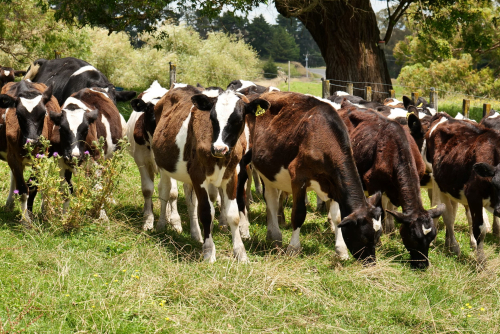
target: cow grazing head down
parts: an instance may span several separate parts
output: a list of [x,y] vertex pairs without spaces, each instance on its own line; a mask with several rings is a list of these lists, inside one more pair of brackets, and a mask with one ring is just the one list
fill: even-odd
[[86,153],[90,148],[86,140],[89,130],[90,125],[96,121],[98,116],[98,110],[91,110],[79,100],[69,97],[62,109],[60,114],[51,112],[50,115],[51,120],[59,127],[60,141],[58,154],[64,159],[67,164],[71,164],[74,157],[80,161],[84,159],[86,155]]
[[423,214],[412,213],[408,214],[387,210],[388,213],[395,217],[396,221],[401,223],[400,232],[404,245],[411,255],[411,267],[423,269],[429,266],[428,256],[428,252],[430,244],[435,238],[437,234],[437,229],[432,219],[440,217],[445,209],[445,205],[443,203],[438,206],[430,209]]
[[382,196],[380,192],[377,193],[368,198],[366,210],[358,209],[353,212],[342,220],[338,227],[341,228],[343,237],[347,247],[353,256],[358,260],[368,263],[375,262],[375,247],[379,242],[382,231],[382,225],[381,223],[383,211],[381,207],[381,202]]
[[228,90],[217,96],[201,94],[194,95],[191,99],[195,107],[200,110],[210,112],[210,119],[212,124],[213,130],[211,153],[215,158],[222,158],[229,155],[232,149],[236,144],[244,128],[246,114],[255,114],[259,107],[265,110],[269,108],[270,104],[266,100],[260,99],[256,99],[250,102],[243,96],[232,91]]
[[491,190],[490,199],[491,207],[493,208],[493,212],[495,216],[500,217],[500,165],[494,166],[484,162],[474,164],[473,168],[476,174],[481,177],[486,178],[488,182],[492,185]]
[[154,110],[155,104],[148,102],[147,103],[141,99],[138,98],[131,101],[131,105],[134,111],[139,112],[144,112],[144,123],[145,129],[149,135],[151,139],[156,129],[156,120]]
[[21,82],[20,84],[27,87],[22,88],[18,96],[14,97],[4,94],[0,95],[0,108],[11,108],[15,109],[21,133],[21,143],[25,143],[30,142],[34,143],[38,142],[39,138],[42,133],[44,124],[45,117],[47,112],[46,105],[51,99],[52,95],[52,87],[50,86],[42,93],[34,89],[30,89],[29,85],[25,82]]

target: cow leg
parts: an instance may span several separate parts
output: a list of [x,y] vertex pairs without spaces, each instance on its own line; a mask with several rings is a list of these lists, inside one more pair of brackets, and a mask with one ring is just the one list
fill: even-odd
[[292,186],[293,202],[291,219],[293,231],[290,243],[287,249],[287,254],[291,255],[295,255],[299,252],[301,248],[300,241],[300,230],[302,225],[305,220],[307,212],[305,198],[306,200],[307,194],[306,187],[303,186],[304,182],[292,182]]
[[286,192],[282,191],[280,193],[279,199],[278,218],[278,222],[279,226],[284,226],[286,225],[286,221],[284,211],[284,205],[288,197],[288,195]]
[[493,219],[493,226],[492,230],[493,234],[497,237],[500,237],[500,219],[498,217],[494,216]]
[[[159,190],[159,195],[161,203],[161,211],[159,220],[157,226],[157,231],[164,231],[167,221],[168,220],[172,228],[179,233],[183,232],[182,231],[181,220],[179,215],[177,211],[177,196],[178,198],[177,182],[165,173],[161,172],[160,182],[158,186]],[[175,186],[172,186],[172,180]]]
[[[250,165],[247,165],[245,170],[247,175],[248,179],[246,183],[245,189],[246,195],[246,199],[245,203],[247,211],[249,211],[249,206],[251,202],[255,202],[254,201],[252,193],[251,188],[253,177],[253,171]],[[237,176],[240,177],[240,176],[241,175]]]
[[[335,229],[335,249],[336,253],[340,258],[342,260],[348,260],[349,256],[348,250],[342,235],[342,229],[337,227],[341,223],[340,215],[340,211],[339,204],[331,199],[330,212]],[[332,218],[337,216],[337,219]]]
[[[455,237],[454,232],[454,225],[456,214],[457,205],[452,203],[452,202],[444,193],[439,193],[441,202],[445,204],[446,208],[442,216],[446,227],[445,248],[450,251],[454,253],[458,256],[460,255],[460,247]],[[436,196],[436,193],[433,193],[433,196]]]
[[[64,179],[61,183],[61,187],[62,187],[64,182],[68,183],[69,193],[73,195],[73,187],[71,179],[72,179],[72,175],[73,173],[68,169],[60,169],[60,175],[65,178]],[[67,196],[63,204],[63,214],[65,214],[68,210],[70,204],[70,200],[69,196]]]
[[473,233],[473,223],[472,218],[469,207],[466,205],[464,205],[464,207],[469,226],[470,245],[470,247],[474,250],[478,249],[477,248],[477,243]]
[[27,205],[28,211],[32,213],[33,211],[33,206],[34,200],[38,192],[38,187],[33,183],[35,183],[34,177],[30,177],[29,181],[28,182],[29,195]]
[[482,266],[486,260],[483,247],[484,245],[484,240],[486,233],[486,227],[483,219],[482,200],[475,198],[471,200],[466,194],[468,201],[471,215],[473,224],[473,235],[476,240],[477,244],[477,260],[479,265]]
[[241,238],[246,239],[250,239],[249,227],[249,223],[248,212],[249,208],[248,190],[251,186],[251,170],[248,163],[250,156],[246,154],[239,163],[240,169],[238,176],[238,180],[236,190],[236,200],[240,217],[239,226]]
[[264,181],[265,190],[264,195],[266,202],[267,224],[267,234],[266,236],[267,240],[274,242],[276,245],[281,246],[282,242],[282,234],[279,227],[278,220],[278,216],[280,192],[270,184]]
[[433,199],[432,194],[432,188],[427,188],[427,192],[430,202],[431,204]]
[[13,210],[15,205],[14,198],[14,190],[16,190],[16,184],[14,175],[11,170],[10,173],[10,179],[11,179],[10,183],[10,187],[8,197],[6,201],[5,210],[5,211],[9,212]]
[[486,230],[487,233],[491,233],[492,231],[491,225],[489,221],[488,214],[487,216],[487,211],[483,206],[483,220]]
[[224,214],[224,206],[225,204],[223,199],[222,190],[221,188],[218,188],[211,184],[209,184],[208,187],[208,191],[210,200],[213,204],[217,203],[218,204],[220,213],[218,221],[219,221],[219,226],[221,230],[226,232],[228,229],[228,225],[226,221],[226,218]]
[[[431,196],[430,194],[429,196],[431,201],[431,207],[435,207],[441,203],[441,192],[438,185],[437,184],[433,178],[432,180],[432,188],[430,191]],[[438,227],[439,217],[433,219],[434,223],[437,229]]]
[[256,192],[257,193],[261,195],[263,194],[263,188],[262,190],[261,180],[259,175],[255,169],[256,168],[252,168],[252,172],[253,178],[254,183]]
[[9,163],[9,165],[14,175],[16,185],[19,192],[21,205],[21,223],[28,227],[32,226],[31,225],[31,220],[30,213],[28,209],[28,201],[29,191],[28,187],[25,182],[23,174],[24,170],[24,166],[22,164],[14,163],[13,164]]
[[215,245],[213,241],[212,232],[212,223],[215,213],[213,205],[209,198],[207,190],[199,184],[194,183],[193,186],[198,202],[198,216],[201,221],[203,225],[203,229],[204,239],[202,249],[203,256],[205,261],[212,263],[216,261],[216,252]]
[[197,198],[193,190],[193,186],[185,182],[183,185],[185,197],[187,205],[190,222],[190,230],[192,239],[193,239],[203,244],[203,239],[201,233],[200,227],[198,222],[197,207]]
[[154,172],[151,164],[147,164],[143,163],[144,164],[140,165],[138,163],[141,180],[141,185],[142,193],[144,198],[143,219],[143,231],[152,230],[154,226],[154,222],[153,205],[152,197],[154,193]]
[[224,214],[227,222],[231,230],[232,235],[233,249],[233,254],[238,261],[243,262],[247,262],[248,260],[246,252],[241,236],[239,224],[240,224],[240,214],[237,203],[236,198],[236,183],[237,177],[235,173],[233,177],[229,182],[223,182],[222,187],[222,197],[225,204],[223,207]]
[[330,208],[328,212],[328,218],[332,232],[336,232],[336,227],[341,221],[340,208],[338,203],[332,200],[328,200],[330,201],[323,202]]
[[[384,227],[384,233],[389,234],[394,232],[395,231],[395,227],[394,218],[391,214],[385,214]],[[382,205],[384,210],[396,210],[396,207],[392,204],[387,196],[383,195],[382,200]]]
[[328,201],[323,201],[316,193],[317,202],[316,211],[320,212],[321,213],[330,213],[329,208]]

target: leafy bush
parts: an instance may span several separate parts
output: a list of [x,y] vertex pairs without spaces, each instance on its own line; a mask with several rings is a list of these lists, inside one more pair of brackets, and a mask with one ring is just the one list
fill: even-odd
[[[34,215],[35,220],[53,230],[70,231],[81,227],[99,218],[104,218],[102,210],[107,213],[111,203],[110,199],[117,186],[125,167],[124,154],[127,143],[123,139],[120,143],[120,149],[114,153],[112,159],[104,160],[104,138],[100,137],[99,142],[94,142],[94,148],[100,152],[99,158],[94,162],[88,154],[83,163],[74,167],[72,182],[74,192],[70,194],[69,187],[60,174],[59,157],[49,157],[45,154],[37,154],[33,156],[35,149],[30,143],[25,146],[32,163],[31,170],[31,183],[37,186],[42,198],[42,212]],[[40,141],[41,148],[37,152],[46,152],[50,142],[42,137]],[[67,212],[63,212],[63,203],[69,198],[69,206]]]
[[425,66],[419,63],[414,65],[404,67],[401,72],[398,78],[399,84],[410,87],[413,91],[418,91],[422,94],[429,95],[430,87],[434,87],[439,91],[458,91],[470,95],[498,98],[500,97],[500,80],[496,79],[492,69],[488,68],[477,70],[472,67],[472,56],[465,54],[459,59],[450,59],[440,62],[434,61]]
[[278,68],[271,57],[269,57],[268,61],[264,64],[263,69],[264,73],[264,77],[268,79],[272,79],[277,77],[278,72]]

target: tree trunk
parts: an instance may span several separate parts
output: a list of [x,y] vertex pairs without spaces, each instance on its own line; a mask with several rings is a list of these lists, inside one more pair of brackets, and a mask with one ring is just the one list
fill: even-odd
[[382,100],[390,96],[386,93],[392,88],[391,81],[383,49],[379,48],[380,34],[377,24],[376,17],[369,0],[342,1],[314,0],[307,1],[293,0],[275,0],[277,10],[286,17],[297,16],[312,35],[319,47],[326,64],[326,77],[332,84],[330,92],[341,90],[346,91],[346,82],[352,82],[354,87],[354,95],[364,97],[365,86],[371,86],[373,91],[372,100]]

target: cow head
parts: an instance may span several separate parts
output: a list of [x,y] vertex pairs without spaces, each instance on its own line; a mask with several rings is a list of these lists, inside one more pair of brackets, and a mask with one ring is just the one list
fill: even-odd
[[376,258],[375,251],[375,247],[379,242],[382,231],[382,226],[381,221],[383,211],[381,207],[381,193],[378,192],[367,199],[367,206],[356,210],[342,220],[338,227],[341,228],[343,238],[347,247],[353,256],[357,259],[368,263],[375,262]]
[[210,112],[210,120],[212,124],[213,132],[211,147],[211,152],[214,157],[218,158],[222,158],[229,155],[232,149],[236,144],[244,128],[245,122],[245,116],[248,114],[255,114],[259,107],[265,110],[269,108],[270,104],[266,100],[260,99],[256,99],[249,103],[246,98],[242,99],[238,94],[233,91],[228,90],[217,96],[213,97],[202,94],[193,95],[191,99],[195,107],[200,110]]
[[99,81],[90,81],[87,86],[89,88],[95,87],[96,88],[101,88],[103,93],[105,93],[113,102],[115,104],[118,102],[124,102],[129,101],[134,98],[138,94],[134,91],[121,91],[117,90],[115,86],[111,84],[107,83],[103,83]]
[[428,267],[429,263],[428,258],[428,252],[430,244],[435,238],[437,234],[437,230],[433,220],[441,216],[445,209],[445,204],[440,204],[440,205],[427,211],[420,212],[420,214],[415,213],[405,214],[398,212],[387,210],[388,213],[395,217],[396,221],[401,224],[400,231],[403,243],[410,254],[412,267],[422,269]]
[[486,182],[487,182],[491,185],[490,199],[491,207],[493,208],[495,216],[500,217],[500,164],[496,166],[496,167],[484,162],[474,164],[473,168],[476,174],[481,177],[486,178]]
[[51,100],[52,94],[52,87],[50,86],[42,93],[37,90],[31,89],[21,91],[17,97],[13,97],[4,94],[0,95],[0,108],[14,108],[17,116],[21,134],[21,143],[32,142],[37,142],[43,130],[45,115],[46,117],[46,104]]
[[74,99],[76,103],[66,103],[60,113],[51,112],[50,115],[51,120],[59,127],[60,141],[58,148],[60,156],[64,159],[66,163],[71,164],[74,157],[80,161],[83,160],[88,153],[85,152],[91,148],[86,141],[90,125],[95,122],[98,116],[98,110],[90,110],[80,101]]
[[131,105],[134,111],[139,112],[144,112],[144,121],[145,129],[149,135],[150,139],[151,139],[153,135],[156,128],[156,121],[155,117],[154,110],[155,105],[150,102],[145,102],[141,99],[135,99],[131,101]]
[[19,71],[12,69],[14,68],[0,66],[0,88],[4,85],[9,82],[14,82],[16,76],[17,77],[22,76],[26,74],[26,71]]

